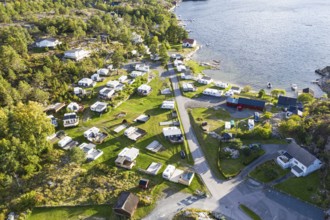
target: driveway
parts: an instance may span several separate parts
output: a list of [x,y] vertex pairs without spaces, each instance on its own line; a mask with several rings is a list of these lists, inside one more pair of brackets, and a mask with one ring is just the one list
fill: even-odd
[[[179,83],[172,65],[168,65],[169,69],[164,75],[168,75],[171,79],[178,110],[189,147],[194,160],[194,166],[195,172],[199,175],[211,194],[211,197],[202,199],[187,194],[177,193],[171,195],[158,201],[157,206],[145,219],[171,219],[175,213],[182,209],[195,207],[220,212],[229,217],[228,219],[237,219],[241,220],[250,219],[246,214],[241,211],[238,204],[244,204],[254,211],[263,219],[276,219],[303,220],[308,219],[319,220],[324,219],[324,214],[322,210],[285,194],[280,193],[272,189],[246,178],[247,174],[256,166],[276,156],[278,151],[284,148],[284,145],[264,145],[265,155],[259,158],[248,166],[236,177],[228,181],[218,180],[211,171],[198,142],[193,129],[190,123],[190,118],[185,108],[193,103],[190,99],[183,97],[179,88]],[[222,100],[214,105],[223,105]]]

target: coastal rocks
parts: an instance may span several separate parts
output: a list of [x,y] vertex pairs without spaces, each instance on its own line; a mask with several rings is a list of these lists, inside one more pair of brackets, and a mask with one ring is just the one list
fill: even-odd
[[330,66],[326,66],[325,68],[321,69],[314,70],[316,71],[314,72],[324,77],[327,76],[329,76],[330,74]]
[[330,66],[326,66],[325,68],[321,69],[314,70],[316,71],[314,72],[320,75],[321,75],[321,77],[317,82],[321,89],[328,94],[330,94]]

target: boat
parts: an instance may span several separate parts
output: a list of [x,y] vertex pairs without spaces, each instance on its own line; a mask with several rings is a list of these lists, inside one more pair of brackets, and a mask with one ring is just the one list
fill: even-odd
[[214,63],[220,64],[220,61],[218,60],[213,60]]
[[270,89],[272,88],[272,85],[269,81],[267,84],[267,88]]
[[298,89],[297,84],[291,84],[291,88],[294,92],[295,91]]

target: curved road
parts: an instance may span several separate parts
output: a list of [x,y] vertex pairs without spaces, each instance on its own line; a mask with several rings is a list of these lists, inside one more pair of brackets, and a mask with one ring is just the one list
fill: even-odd
[[[325,218],[322,210],[318,208],[264,186],[251,180],[245,180],[248,173],[256,166],[266,161],[276,157],[278,150],[282,149],[286,146],[276,145],[264,145],[265,155],[259,158],[247,167],[236,177],[227,181],[220,180],[212,173],[192,128],[188,114],[186,110],[187,106],[193,105],[194,101],[182,96],[178,79],[172,66],[169,64],[169,70],[165,75],[169,76],[172,82],[175,97],[187,141],[194,160],[194,166],[195,172],[199,174],[212,196],[204,199],[181,193],[170,194],[158,202],[156,209],[145,218],[149,220],[158,219],[171,219],[178,210],[189,207],[193,207],[221,212],[226,215],[228,219],[240,219],[238,220],[250,219],[239,208],[240,203],[244,204],[253,210],[263,219],[276,219],[283,220],[287,219],[294,220],[303,220],[307,219],[320,220]],[[210,103],[204,102],[200,106],[213,106],[223,104],[223,102],[214,102]]]

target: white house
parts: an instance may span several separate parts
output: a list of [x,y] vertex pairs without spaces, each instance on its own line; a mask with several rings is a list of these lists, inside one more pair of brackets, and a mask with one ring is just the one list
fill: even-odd
[[63,126],[66,127],[74,127],[78,125],[79,123],[79,117],[75,114],[77,113],[71,112],[73,113],[65,113],[63,119]]
[[169,180],[173,174],[176,168],[174,168],[176,167],[172,165],[168,165],[163,172],[162,177],[165,179]]
[[192,39],[184,39],[182,45],[184,47],[192,48],[196,46],[197,44],[196,40]]
[[241,88],[237,86],[232,86],[231,89],[232,90],[234,94],[240,94],[241,92]]
[[190,72],[181,73],[181,79],[190,80],[192,80],[194,78],[193,74],[189,71]]
[[86,91],[83,89],[79,87],[74,87],[74,91],[73,89],[75,95],[82,95],[86,94]]
[[145,72],[149,72],[150,68],[148,65],[144,64],[136,64],[135,69],[135,70]]
[[130,74],[131,77],[134,78],[145,75],[146,72],[138,71],[132,71]]
[[109,69],[105,68],[102,68],[98,70],[97,71],[96,73],[102,76],[108,76],[109,74]]
[[180,72],[186,71],[186,66],[184,65],[178,65],[177,67],[177,71]]
[[143,40],[141,36],[142,35],[140,35],[135,32],[133,32],[132,35],[131,41],[136,44],[144,42],[143,41]]
[[124,83],[127,79],[128,77],[125,75],[121,75],[123,76],[120,76],[118,80],[120,83]]
[[110,80],[112,81],[108,81],[106,85],[106,86],[111,88],[115,88],[121,83],[119,81],[115,80]]
[[183,83],[182,85],[183,91],[188,92],[192,91],[196,91],[196,89],[192,83]]
[[169,100],[167,101],[163,101],[161,108],[164,109],[174,109],[175,107],[175,101],[173,100]]
[[207,76],[203,76],[203,77],[198,79],[198,81],[197,79],[198,83],[207,85],[213,82],[213,79],[211,77]]
[[221,81],[217,81],[213,83],[216,85],[214,86],[225,89],[230,85],[228,83],[220,82]]
[[82,87],[94,87],[96,83],[91,79],[89,78],[84,78],[78,81],[78,85]]
[[87,57],[89,57],[90,53],[91,52],[81,49],[74,49],[72,50],[67,51],[64,53],[64,57],[69,59],[73,59],[77,61],[81,60]]
[[95,74],[92,75],[91,78],[93,81],[97,82],[101,82],[105,79],[101,77],[100,74],[95,73]]
[[134,126],[128,128],[124,131],[124,135],[128,137],[131,140],[136,141],[140,138],[145,134],[147,133],[143,130],[136,127],[132,127]]
[[63,43],[58,40],[54,38],[45,38],[47,39],[42,39],[36,42],[36,46],[40,48],[54,48],[59,45]]
[[103,151],[101,150],[96,149],[96,145],[91,143],[81,143],[83,144],[79,145],[79,148],[83,150],[86,155],[86,159],[92,161],[92,160],[96,160],[98,158],[103,155]]
[[203,92],[204,95],[207,95],[217,97],[221,97],[223,93],[221,90],[206,88]]
[[117,159],[115,160],[115,164],[120,167],[122,167],[128,169],[132,169],[132,168],[136,163],[136,159],[139,154],[139,149],[133,147],[131,148],[127,148],[125,147],[118,155]]
[[104,100],[112,99],[110,98],[114,95],[115,91],[114,89],[108,88],[104,87],[106,88],[102,88],[99,92],[99,97],[102,99],[106,99]]
[[146,84],[141,84],[143,85],[139,86],[137,90],[138,94],[145,96],[149,94],[150,94],[151,90],[152,90],[151,86],[150,86]]
[[84,137],[88,139],[88,140],[95,137],[96,135],[100,133],[100,129],[96,127],[93,127],[89,129],[84,132]]
[[288,145],[286,150],[282,152],[283,153],[279,156],[278,156],[276,160],[279,165],[283,168],[291,168],[291,171],[294,175],[298,177],[302,176],[306,176],[311,173],[321,168],[322,164],[322,162],[313,155],[306,150],[298,145],[294,141]]
[[68,104],[67,109],[68,111],[73,112],[78,112],[81,108],[81,107],[78,103],[74,102],[72,102]]
[[107,103],[103,102],[100,102],[99,101],[95,102],[92,106],[90,106],[91,111],[93,111],[99,113],[104,113],[102,112],[106,111],[107,107]]

